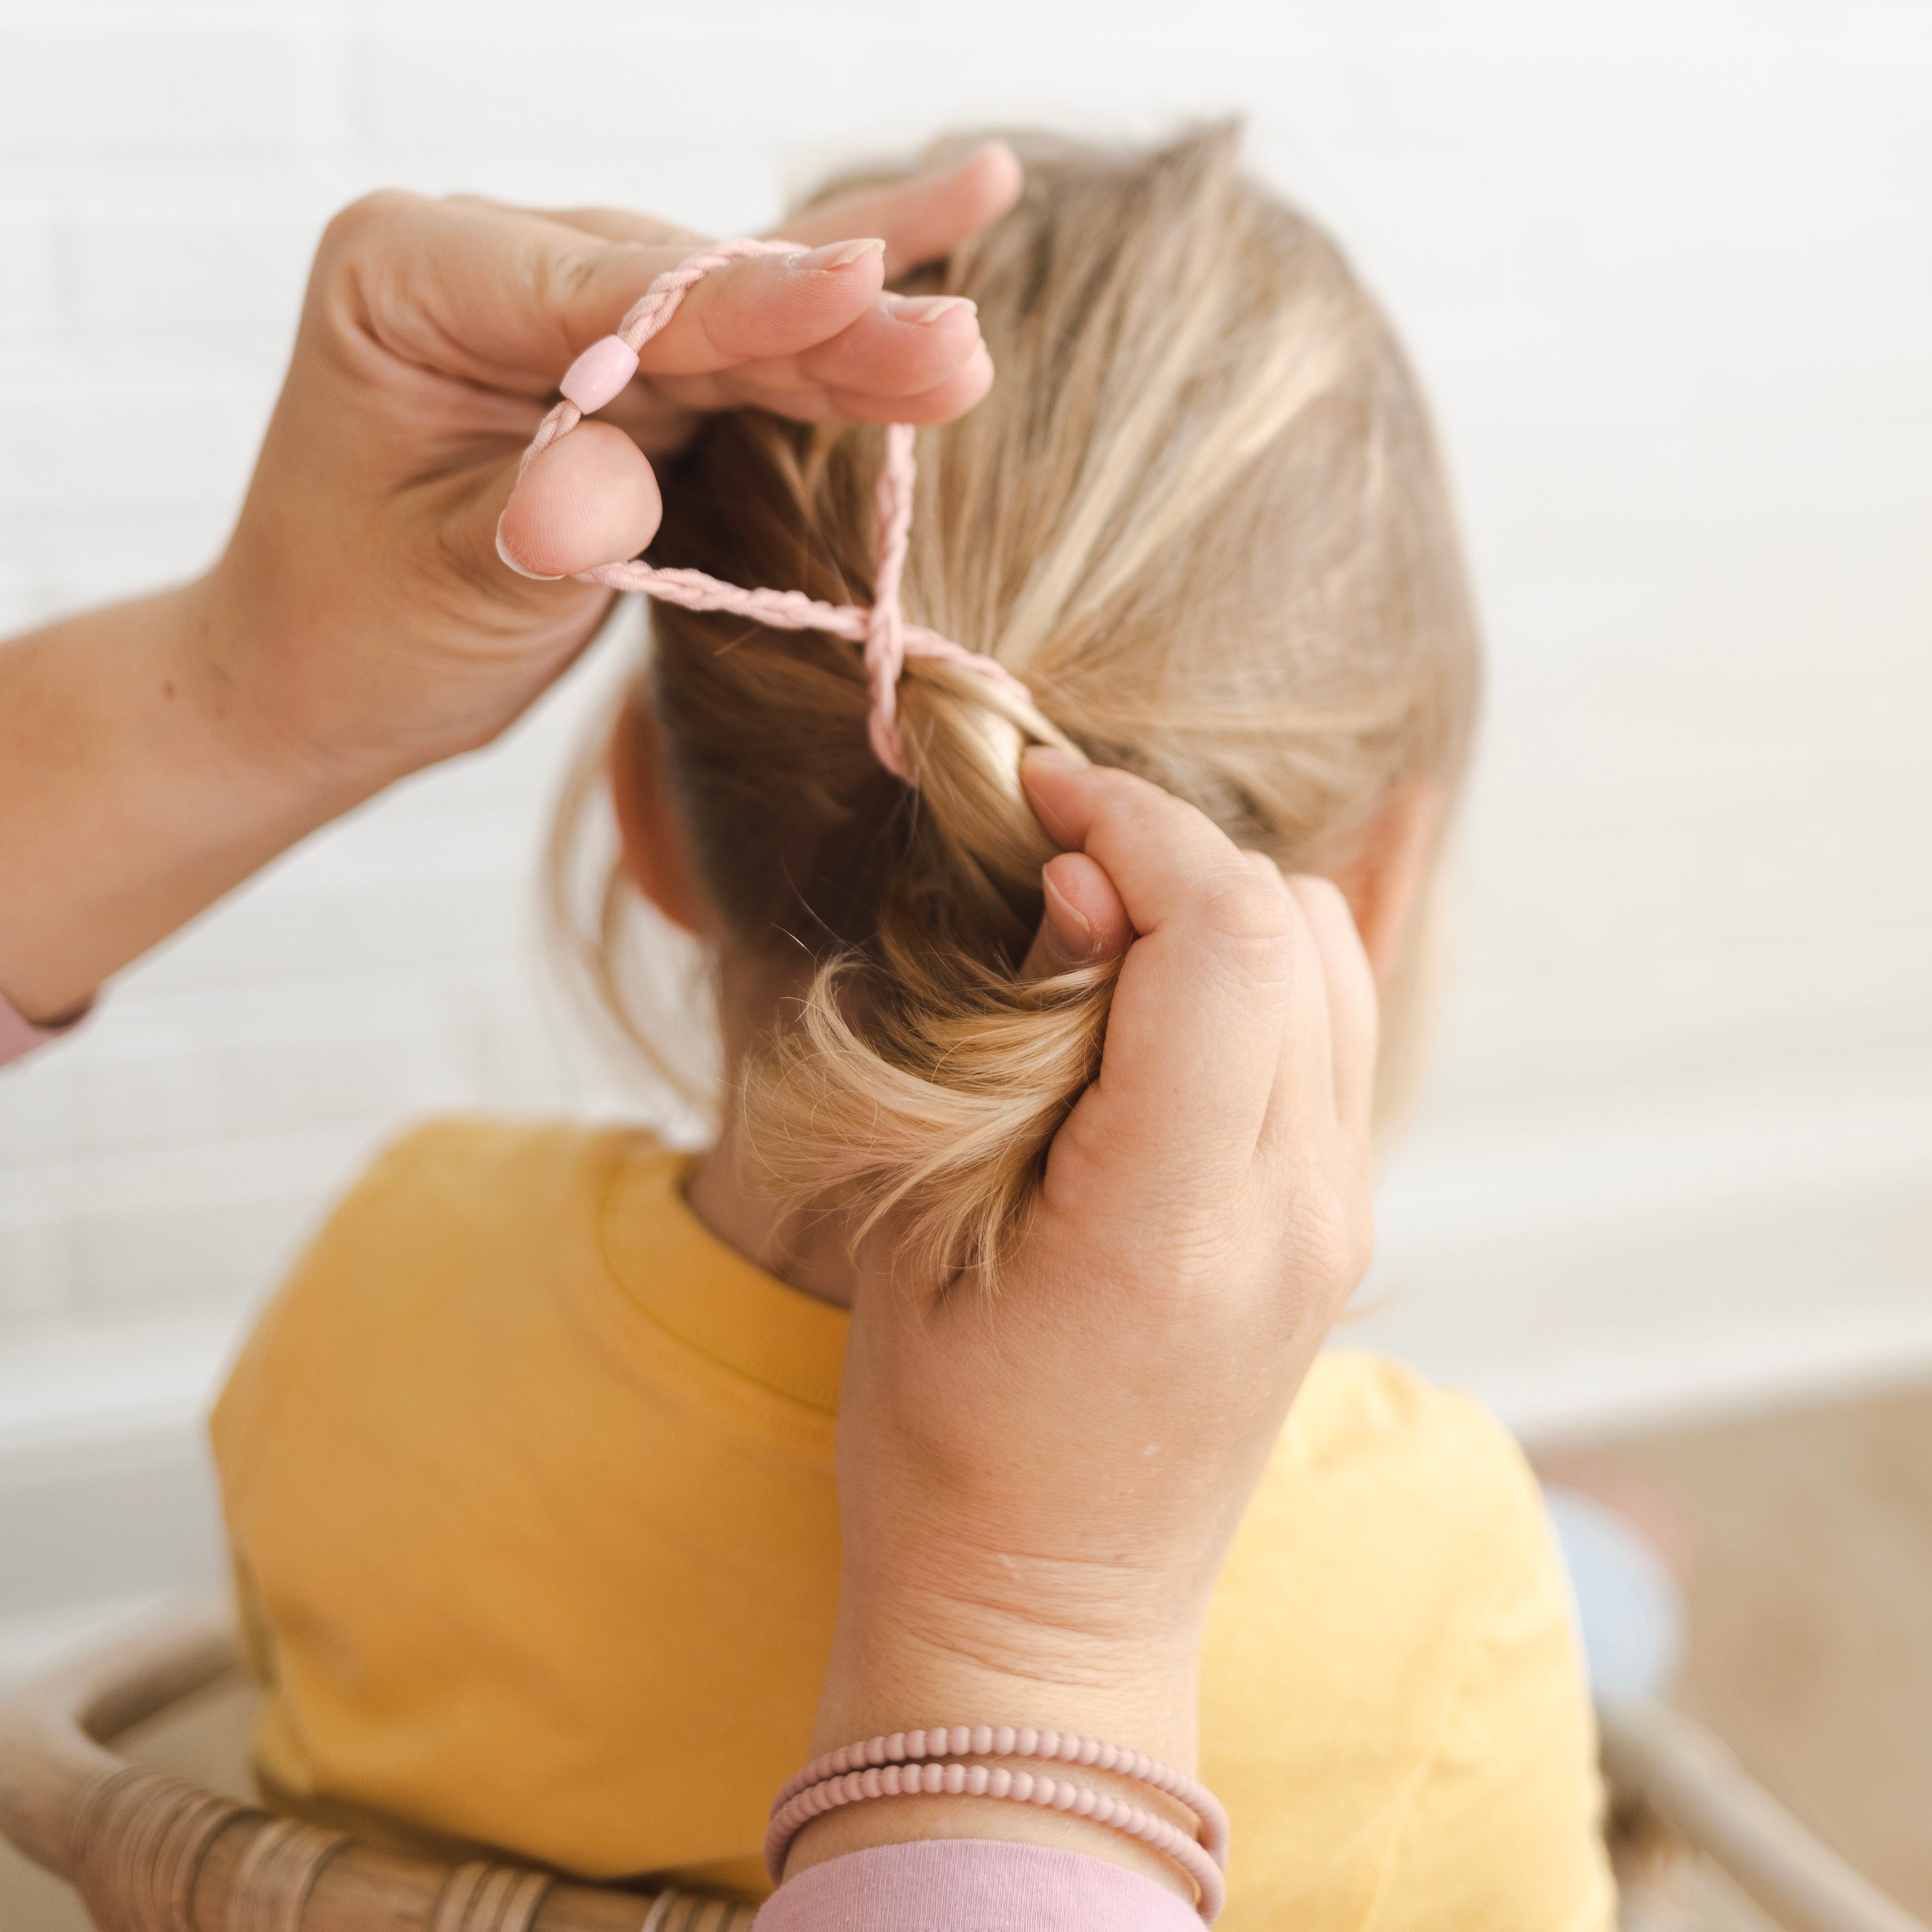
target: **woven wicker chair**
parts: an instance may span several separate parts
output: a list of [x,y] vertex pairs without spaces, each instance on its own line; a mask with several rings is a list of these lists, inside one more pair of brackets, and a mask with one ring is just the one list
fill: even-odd
[[[225,1607],[213,1607],[80,1661],[0,1705],[0,1832],[23,1852],[76,1887],[100,1932],[750,1932],[751,1908],[682,1894],[590,1886],[513,1866],[475,1862],[449,1864],[400,1857],[230,1798],[189,1780],[138,1766],[108,1748],[115,1738],[236,1670],[237,1652]],[[1710,1736],[1660,1703],[1640,1700],[1600,1710],[1605,1766],[1621,1804],[1636,1804],[1724,1870],[1786,1932],[1928,1932],[1808,1834],[1746,1776]]]
[[214,1606],[85,1659],[25,1690],[0,1708],[0,1831],[23,1853],[76,1887],[100,1932],[749,1932],[753,1908],[684,1894],[586,1886],[526,1868],[477,1862],[449,1864],[396,1856],[314,1826],[279,1818],[179,1777],[137,1766],[110,1749],[111,1740],[236,1671],[238,1658],[227,1609]]

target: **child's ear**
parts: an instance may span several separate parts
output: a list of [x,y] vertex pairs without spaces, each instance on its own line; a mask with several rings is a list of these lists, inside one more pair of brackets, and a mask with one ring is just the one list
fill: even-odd
[[682,826],[668,784],[660,728],[647,698],[634,687],[619,712],[608,742],[608,763],[613,804],[620,836],[624,868],[634,884],[656,908],[674,923],[692,933],[708,934],[714,923],[695,880]]
[[1348,862],[1328,869],[1346,897],[1378,984],[1384,987],[1402,955],[1404,940],[1418,909],[1433,862],[1448,799],[1444,787],[1432,780],[1417,780],[1406,784],[1389,798]]

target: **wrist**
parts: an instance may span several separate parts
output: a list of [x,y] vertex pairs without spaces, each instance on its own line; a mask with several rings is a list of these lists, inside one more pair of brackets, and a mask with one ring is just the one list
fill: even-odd
[[251,596],[246,576],[226,557],[203,577],[172,594],[181,602],[166,646],[182,698],[230,787],[258,800],[276,823],[294,826],[299,837],[370,798],[412,769],[400,754],[386,758],[362,743],[340,744],[316,726],[316,715],[329,709],[320,692],[304,688],[304,663],[323,661],[326,675],[339,677],[342,671],[314,650],[298,649],[296,630],[305,620],[278,607],[276,598]]
[[[930,1596],[855,1594],[849,1578],[812,1742],[814,1754],[871,1737],[939,1724],[1010,1724],[1072,1732],[1135,1749],[1190,1774],[1196,1766],[1199,1634],[1164,1634],[1152,1641],[1126,1642]],[[1131,1868],[1191,1900],[1190,1885],[1170,1860],[1120,1831],[1068,1814],[987,1798],[925,1795],[881,1798],[836,1810],[808,1824],[793,1842],[788,1874],[860,1849],[930,1838],[972,1837],[1071,1850]],[[1078,1780],[1106,1795],[1124,1798],[1192,1835],[1195,1821],[1184,1806],[1129,1778],[1085,1767]],[[1015,1760],[1008,1769],[1042,1769]]]
[[7,915],[0,937],[0,989],[21,1013],[42,1021],[81,1009],[106,979],[286,848],[368,793],[277,741],[223,669],[226,616],[207,580],[82,616],[10,641],[0,654],[0,898]]
[[1201,1630],[1151,1618],[1154,1628],[1097,1634],[1081,1624],[927,1592],[863,1591],[848,1576],[814,1732],[814,1750],[830,1749],[858,1738],[936,1723],[1011,1722],[1073,1731],[1132,1745],[1184,1769],[1193,1766]]

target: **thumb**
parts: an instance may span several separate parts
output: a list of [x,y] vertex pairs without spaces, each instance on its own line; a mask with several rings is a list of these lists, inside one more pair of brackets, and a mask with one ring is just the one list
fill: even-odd
[[590,422],[542,451],[515,486],[496,524],[496,553],[511,568],[525,576],[556,579],[635,556],[646,546],[662,520],[662,500],[651,464],[628,435],[608,424]]

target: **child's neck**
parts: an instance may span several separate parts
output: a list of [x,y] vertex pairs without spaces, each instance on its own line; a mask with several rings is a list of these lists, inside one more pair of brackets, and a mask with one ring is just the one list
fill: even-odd
[[734,1108],[717,1144],[702,1158],[686,1186],[687,1204],[708,1229],[732,1248],[796,1289],[839,1306],[851,1306],[857,1274],[847,1249],[843,1226],[838,1217],[780,1208],[758,1184],[755,1161],[746,1148]]
[[721,963],[720,1009],[726,1070],[727,1110],[717,1143],[699,1163],[686,1188],[687,1202],[700,1220],[718,1238],[794,1288],[841,1306],[851,1306],[857,1276],[840,1216],[780,1206],[761,1183],[759,1163],[746,1142],[736,1099],[747,1059],[759,1040],[767,1034],[784,1000],[798,999],[809,985],[810,970],[784,971],[757,962],[734,962],[728,956]]

